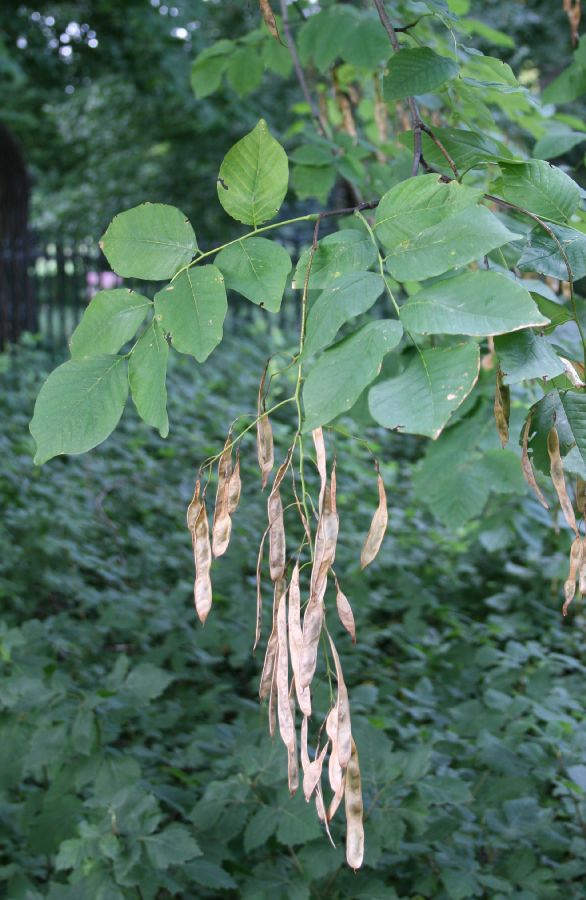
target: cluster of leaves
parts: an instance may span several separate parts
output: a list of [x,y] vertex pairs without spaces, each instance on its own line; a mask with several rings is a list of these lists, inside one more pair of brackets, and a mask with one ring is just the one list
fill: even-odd
[[[193,462],[216,449],[224,423],[242,411],[230,388],[237,372],[242,396],[255,394],[255,372],[282,334],[264,335],[260,316],[254,328],[230,339],[194,384],[188,361],[177,357],[170,370],[170,412],[177,425],[165,443],[130,414],[102,453],[78,459],[63,458],[40,470],[32,466],[25,422],[42,374],[40,354],[21,352],[1,379],[2,447],[0,559],[2,694],[0,710],[1,891],[13,900],[186,896],[262,898],[432,898],[436,900],[579,897],[585,876],[586,734],[582,720],[581,612],[564,628],[551,603],[565,574],[565,541],[555,537],[538,502],[494,496],[480,525],[458,535],[432,524],[411,484],[421,443],[378,430],[373,436],[389,495],[390,533],[368,575],[360,572],[356,552],[377,500],[371,470],[360,444],[338,440],[340,513],[344,520],[337,555],[356,614],[357,650],[345,654],[345,673],[353,701],[353,727],[360,749],[366,816],[365,868],[355,876],[343,865],[343,850],[329,848],[304,798],[287,795],[285,757],[279,741],[271,742],[255,699],[258,667],[249,655],[255,626],[249,610],[255,576],[250,547],[266,516],[251,452],[242,454],[243,496],[229,554],[215,572],[215,613],[199,631],[192,613],[191,548],[182,521],[193,486]],[[319,667],[315,703],[328,709],[327,673]],[[276,437],[281,441],[289,428],[284,410],[273,417]],[[470,414],[489,423],[484,403]],[[417,463],[415,483],[430,462]]]

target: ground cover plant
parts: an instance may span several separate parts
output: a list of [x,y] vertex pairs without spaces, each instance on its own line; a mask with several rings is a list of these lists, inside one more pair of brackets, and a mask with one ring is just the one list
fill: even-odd
[[[377,497],[365,447],[342,438],[338,445],[340,514],[345,524],[337,554],[355,610],[357,645],[332,621],[332,634],[344,653],[346,678],[353,703],[353,729],[360,748],[367,846],[363,868],[356,875],[345,865],[342,824],[331,822],[337,849],[325,846],[322,831],[305,799],[287,795],[286,755],[278,738],[271,740],[256,698],[258,663],[252,657],[255,568],[248,548],[266,516],[265,500],[258,495],[253,436],[241,452],[243,496],[230,550],[215,575],[215,614],[198,630],[192,612],[189,538],[182,525],[193,484],[193,459],[212,452],[220,437],[219,423],[241,410],[230,389],[235,363],[247,355],[240,388],[254,392],[256,368],[284,335],[256,326],[227,340],[195,385],[188,360],[177,360],[170,372],[170,411],[175,427],[165,442],[129,414],[99,454],[60,458],[42,469],[32,466],[25,422],[48,361],[24,351],[2,376],[2,500],[4,510],[0,559],[2,691],[1,704],[1,868],[4,895],[11,898],[266,897],[534,898],[583,895],[586,749],[583,716],[582,611],[564,620],[555,608],[566,565],[566,537],[556,533],[538,502],[520,495],[492,495],[482,520],[455,533],[434,519],[413,488],[427,464],[420,441],[375,429],[372,435],[389,495],[390,530],[376,561],[362,573],[357,555]],[[330,699],[325,672],[315,691],[315,705],[325,711]],[[274,417],[278,440],[289,430],[283,410]],[[318,478],[308,471],[309,489],[318,488]]]

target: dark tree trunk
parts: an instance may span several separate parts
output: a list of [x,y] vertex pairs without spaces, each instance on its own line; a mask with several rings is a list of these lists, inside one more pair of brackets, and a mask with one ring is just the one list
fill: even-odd
[[7,128],[0,122],[0,349],[17,340],[23,330],[36,330],[36,316],[28,274],[29,248],[28,219],[29,193],[29,180],[23,155],[15,139]]

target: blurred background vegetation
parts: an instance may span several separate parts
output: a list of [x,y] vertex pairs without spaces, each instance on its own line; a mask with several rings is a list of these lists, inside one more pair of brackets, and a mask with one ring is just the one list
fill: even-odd
[[[289,345],[295,311],[274,320],[233,311],[227,325],[228,338],[204,370],[186,359],[174,361],[169,380],[171,437],[162,442],[129,411],[108,444],[84,458],[59,458],[41,470],[33,468],[27,426],[40,382],[65,348],[44,352],[32,337],[1,358],[0,618],[0,894],[11,900],[109,900],[176,897],[311,898],[518,898],[586,897],[586,729],[583,712],[583,610],[562,621],[559,611],[568,538],[522,487],[491,495],[481,517],[464,525],[440,523],[427,503],[425,442],[372,429],[369,436],[382,460],[390,507],[390,528],[381,553],[367,574],[359,572],[356,553],[377,500],[372,461],[359,442],[337,438],[342,526],[338,565],[357,618],[358,646],[345,646],[344,663],[360,750],[366,803],[366,866],[356,876],[343,865],[343,832],[336,827],[332,850],[303,799],[287,797],[285,752],[267,736],[266,711],[255,701],[260,661],[252,656],[256,551],[266,514],[251,442],[243,451],[244,496],[229,554],[215,572],[215,608],[203,630],[196,623],[192,605],[192,553],[183,517],[199,461],[218,449],[234,416],[253,411],[259,377],[268,354]],[[220,242],[229,226],[216,201],[216,172],[225,150],[263,115],[287,145],[298,92],[281,59],[264,59],[257,86],[245,83],[250,58],[242,57],[213,95],[196,99],[189,82],[197,54],[221,38],[243,38],[259,26],[257,4],[244,2],[83,0],[0,6],[0,120],[19,141],[32,179],[31,227],[43,242],[64,239],[93,246],[115,212],[147,200],[176,204],[192,219],[203,246]],[[549,85],[573,58],[570,34],[562,3],[457,2],[452,5],[510,38],[494,47],[488,30],[470,35],[469,44],[505,59],[527,84]],[[493,374],[483,373],[475,421],[486,447],[497,446],[497,435],[486,428]],[[583,183],[583,153],[576,144],[562,160]],[[575,129],[583,110],[579,100],[566,108]],[[324,673],[316,705],[328,705]],[[284,416],[275,433],[284,443],[288,425]]]

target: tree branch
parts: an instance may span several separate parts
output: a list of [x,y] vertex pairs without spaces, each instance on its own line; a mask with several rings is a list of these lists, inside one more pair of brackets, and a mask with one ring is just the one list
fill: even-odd
[[298,82],[304,97],[310,108],[313,119],[319,132],[322,136],[326,136],[328,132],[328,124],[320,112],[310,93],[300,61],[294,39],[291,31],[288,13],[288,5],[287,0],[280,0],[280,5],[284,34],[292,61]]

